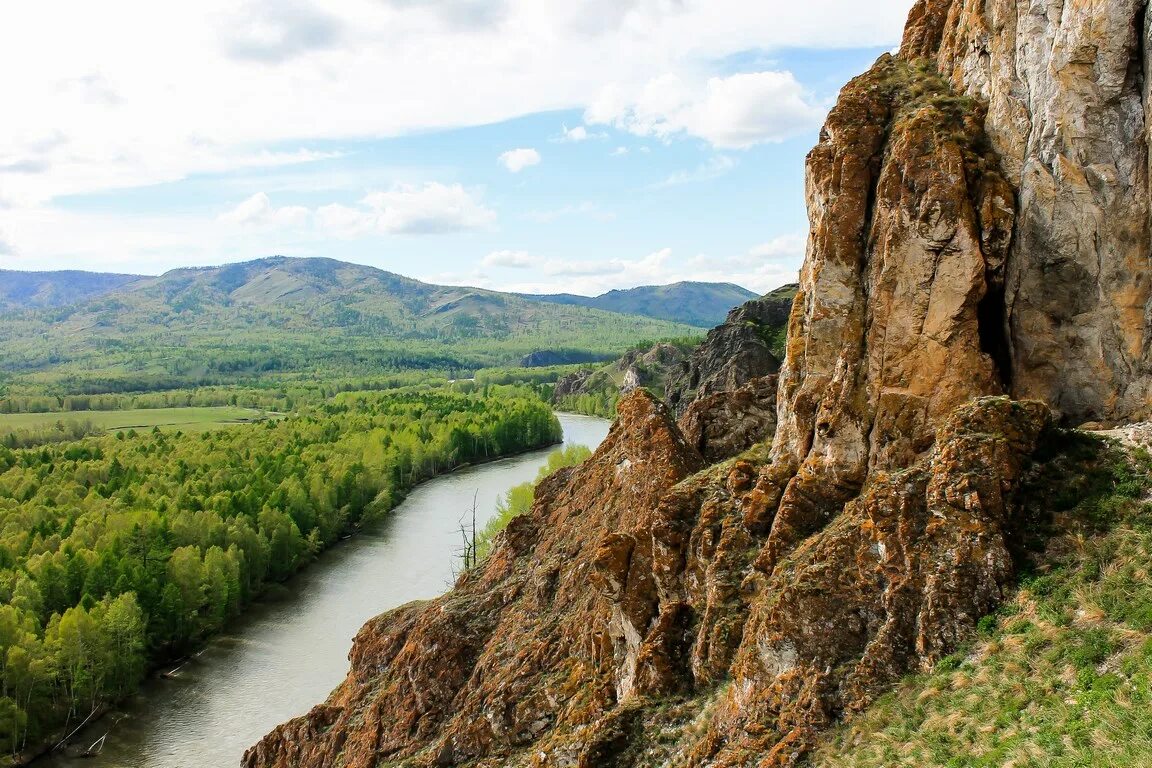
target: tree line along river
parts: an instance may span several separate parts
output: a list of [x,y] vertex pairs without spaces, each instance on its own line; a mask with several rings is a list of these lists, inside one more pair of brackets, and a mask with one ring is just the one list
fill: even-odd
[[[150,679],[132,700],[75,736],[73,744],[89,744],[108,734],[97,758],[72,758],[56,752],[33,763],[38,768],[194,768],[238,766],[242,753],[276,725],[303,713],[322,700],[346,676],[351,639],[368,618],[411,601],[434,597],[450,588],[461,542],[459,524],[476,499],[479,527],[494,515],[497,501],[510,487],[533,479],[553,448],[467,468],[431,480],[416,488],[385,520],[332,549],[291,581],[281,597],[254,604],[224,633],[214,638],[203,651],[169,676]],[[594,450],[608,433],[608,420],[560,413],[565,445],[583,444]]]

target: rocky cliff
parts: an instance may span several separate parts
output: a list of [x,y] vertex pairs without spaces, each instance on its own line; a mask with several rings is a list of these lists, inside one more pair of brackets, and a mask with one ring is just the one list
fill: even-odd
[[665,400],[679,416],[697,399],[735,390],[758,378],[775,374],[779,370],[785,334],[796,286],[789,285],[733,309],[722,324],[710,331],[705,341],[688,356],[669,374],[665,387]]
[[350,676],[325,705],[273,732],[246,755],[246,766],[508,765],[513,766],[786,766],[801,763],[829,725],[860,710],[906,672],[927,669],[958,646],[1013,585],[1016,541],[1043,510],[1021,509],[1020,480],[1058,423],[1135,421],[1149,410],[1148,68],[1144,3],[1133,1],[920,0],[912,11],[903,47],[846,86],[807,162],[811,233],[777,386],[775,437],[732,458],[709,463],[740,448],[740,405],[726,386],[704,412],[680,420],[644,391],[626,398],[609,439],[586,465],[546,481],[530,514],[514,522],[488,559],[439,601],[402,608],[368,624],[355,641]]

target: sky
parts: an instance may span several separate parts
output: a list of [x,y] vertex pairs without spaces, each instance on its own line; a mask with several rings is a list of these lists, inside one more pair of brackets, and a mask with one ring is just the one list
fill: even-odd
[[68,269],[155,274],[177,267],[229,263],[272,255],[323,256],[366,264],[432,282],[521,291],[596,294],[612,289],[690,280],[735,282],[762,293],[796,278],[807,230],[802,164],[840,87],[897,44],[912,0],[329,0],[43,1],[7,7],[0,31],[0,71],[5,71],[5,105],[0,122],[0,269]]

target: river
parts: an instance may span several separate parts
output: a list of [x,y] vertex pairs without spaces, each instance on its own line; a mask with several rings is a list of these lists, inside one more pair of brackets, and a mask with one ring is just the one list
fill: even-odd
[[[148,680],[140,694],[74,739],[74,743],[89,743],[108,733],[101,755],[87,760],[53,755],[33,763],[39,768],[236,768],[245,750],[278,724],[308,711],[344,679],[351,639],[368,618],[413,600],[435,597],[449,588],[460,545],[459,521],[471,510],[475,494],[481,527],[494,514],[496,502],[511,486],[533,479],[553,448],[545,450],[461,470],[436,478],[414,489],[386,520],[331,549],[289,583],[284,597],[255,604],[224,633],[213,639],[202,654],[185,665],[172,678]],[[565,445],[582,444],[595,449],[607,434],[609,421],[560,413]]]

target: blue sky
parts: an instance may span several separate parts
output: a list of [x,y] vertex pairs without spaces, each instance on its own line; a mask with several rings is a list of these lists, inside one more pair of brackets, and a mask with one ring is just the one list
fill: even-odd
[[[742,2],[729,2],[724,20],[713,19],[724,0],[694,9],[690,0],[643,0],[560,5],[468,1],[348,0],[319,7],[302,2],[226,3],[174,21],[167,46],[127,39],[115,54],[82,44],[15,96],[29,117],[0,132],[0,268],[157,272],[180,266],[218,264],[270,255],[325,256],[372,265],[427,280],[512,290],[594,292],[683,279],[729,280],[762,292],[795,278],[806,234],[802,162],[839,87],[897,43],[907,2],[882,3],[865,17],[850,4],[827,0],[799,10],[779,3],[776,16]],[[49,32],[50,14],[0,32],[1,56],[44,56],[28,43]]]

